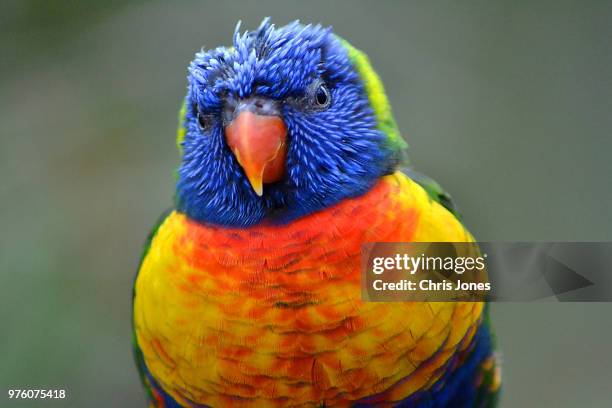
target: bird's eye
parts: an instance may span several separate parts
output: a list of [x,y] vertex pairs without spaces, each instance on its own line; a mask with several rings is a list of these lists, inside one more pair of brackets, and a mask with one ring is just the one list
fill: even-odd
[[201,130],[206,131],[210,130],[212,128],[213,124],[214,118],[212,114],[208,114],[201,112],[198,108],[197,113],[197,118],[198,124]]
[[330,106],[331,102],[331,95],[330,91],[327,86],[323,83],[318,83],[314,89],[312,96],[312,104],[315,108],[319,110],[326,109]]

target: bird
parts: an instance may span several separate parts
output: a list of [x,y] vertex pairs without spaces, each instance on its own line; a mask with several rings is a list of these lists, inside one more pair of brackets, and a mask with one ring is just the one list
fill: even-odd
[[255,31],[242,31],[238,22],[230,46],[199,50],[187,68],[187,92],[180,110],[177,144],[180,155],[173,206],[164,213],[149,234],[134,283],[132,316],[134,357],[151,407],[495,407],[501,385],[499,360],[486,302],[369,302],[361,298],[361,245],[370,242],[471,242],[475,240],[461,222],[452,199],[434,180],[406,166],[406,143],[400,133],[382,83],[366,55],[325,25],[294,22],[278,27],[266,17]]

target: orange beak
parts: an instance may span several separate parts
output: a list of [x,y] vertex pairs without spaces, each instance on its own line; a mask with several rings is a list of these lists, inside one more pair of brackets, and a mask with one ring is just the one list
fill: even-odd
[[284,121],[277,116],[260,115],[246,110],[239,113],[235,118],[225,129],[225,135],[227,143],[244,171],[253,189],[257,195],[262,196],[263,192],[263,183],[272,183],[281,180],[285,174],[286,148],[286,127]]

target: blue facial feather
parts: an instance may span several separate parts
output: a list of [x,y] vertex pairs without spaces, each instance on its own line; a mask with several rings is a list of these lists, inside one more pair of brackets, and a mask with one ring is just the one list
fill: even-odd
[[[330,30],[319,25],[302,25],[296,22],[277,29],[265,19],[256,31],[240,34],[237,27],[231,48],[222,47],[197,53],[189,67],[182,163],[179,168],[176,197],[178,209],[197,221],[228,226],[250,226],[264,221],[283,223],[335,204],[346,198],[358,196],[369,190],[381,176],[392,171],[395,166],[395,156],[385,143],[386,135],[380,132],[360,78],[349,60],[347,52]],[[288,145],[285,177],[277,183],[265,185],[262,197],[256,194],[225,140],[223,110],[228,100],[242,99],[253,96],[272,99],[280,103],[282,116],[287,128]],[[314,83],[322,82],[329,88],[332,103],[325,110],[312,110],[305,101]],[[211,119],[210,126],[202,127],[198,122],[198,112]]]

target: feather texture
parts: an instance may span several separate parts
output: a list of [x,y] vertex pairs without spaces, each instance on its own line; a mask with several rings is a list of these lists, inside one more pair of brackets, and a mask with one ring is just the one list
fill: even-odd
[[[223,228],[194,222],[178,212],[172,212],[161,225],[142,264],[135,286],[134,317],[137,345],[142,353],[146,374],[173,403],[218,406],[307,406],[359,404],[389,406],[411,399],[432,400],[436,386],[453,378],[448,373],[461,373],[459,362],[472,354],[483,315],[483,303],[370,303],[361,301],[360,276],[360,249],[363,242],[432,241],[472,241],[471,236],[450,212],[430,199],[420,186],[399,172],[384,178],[367,194],[341,203],[286,225],[265,225],[242,229]],[[490,357],[490,346],[480,346],[474,368]]]

